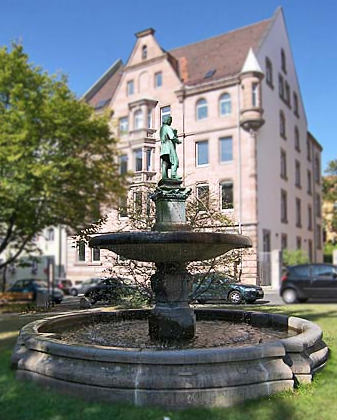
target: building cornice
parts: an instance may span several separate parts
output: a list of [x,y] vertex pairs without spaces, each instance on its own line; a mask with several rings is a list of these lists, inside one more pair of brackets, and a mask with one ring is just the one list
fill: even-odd
[[237,76],[232,76],[228,78],[220,79],[211,82],[194,85],[193,86],[185,85],[180,89],[176,90],[175,92],[177,96],[180,101],[185,97],[191,96],[195,95],[218,89],[228,88],[229,87],[234,86],[240,83],[239,75],[235,75]]

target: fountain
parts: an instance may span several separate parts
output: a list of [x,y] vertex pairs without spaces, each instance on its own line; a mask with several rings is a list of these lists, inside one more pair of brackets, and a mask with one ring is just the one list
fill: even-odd
[[[95,400],[126,401],[139,405],[158,405],[172,409],[199,406],[228,406],[248,399],[267,395],[287,389],[292,389],[297,382],[310,382],[315,371],[324,366],[327,358],[327,348],[322,340],[322,332],[318,326],[303,319],[279,315],[238,310],[193,310],[187,301],[192,285],[192,277],[186,267],[188,262],[210,259],[221,255],[232,249],[251,247],[250,238],[241,235],[212,232],[192,232],[186,222],[185,203],[190,191],[182,185],[182,181],[177,175],[178,159],[174,148],[179,141],[169,117],[161,129],[161,139],[162,179],[152,197],[156,206],[156,220],[152,232],[129,232],[98,235],[90,241],[90,246],[108,249],[126,258],[156,263],[156,273],[150,278],[155,297],[155,306],[153,310],[85,311],[53,317],[31,323],[21,330],[12,358],[12,364],[17,370],[17,378],[33,380],[64,392]],[[85,328],[100,324],[106,327],[138,321],[147,320],[151,346],[140,346],[136,343],[110,345],[93,343],[71,342],[64,340],[64,331]],[[262,333],[258,337],[265,337],[261,330],[270,329],[269,339],[261,338],[228,346],[218,345],[200,348],[195,346],[196,324],[203,322],[208,326],[211,321],[216,321],[218,329],[225,324],[235,332],[236,326],[246,325]],[[270,336],[271,332],[283,330],[283,335]],[[286,335],[289,328],[293,334]],[[167,175],[171,168],[171,178]]]

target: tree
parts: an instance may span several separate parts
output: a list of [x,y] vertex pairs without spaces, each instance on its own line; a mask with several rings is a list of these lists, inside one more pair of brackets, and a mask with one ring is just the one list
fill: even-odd
[[336,159],[329,162],[327,168],[324,172],[328,175],[323,178],[323,197],[325,202],[331,205],[326,208],[324,224],[329,230],[333,232],[337,232],[337,178],[337,159]]
[[75,233],[79,231],[92,232],[87,226],[96,221],[96,229],[103,222],[102,207],[113,205],[124,190],[125,181],[118,171],[116,140],[111,138],[108,121],[108,115],[98,117],[88,104],[77,100],[67,86],[66,77],[50,76],[40,68],[29,63],[28,58],[21,45],[13,45],[11,49],[0,48],[0,256],[0,269],[6,267],[18,258],[22,252],[30,252],[34,247],[34,239],[45,227],[60,224],[66,226]]

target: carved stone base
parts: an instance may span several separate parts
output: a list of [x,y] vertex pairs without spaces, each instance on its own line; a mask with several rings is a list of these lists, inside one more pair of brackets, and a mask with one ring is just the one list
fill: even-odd
[[157,304],[149,317],[149,332],[151,339],[163,341],[180,341],[192,339],[195,334],[195,325],[196,321],[194,311],[187,305],[184,306],[163,304]]
[[174,341],[185,340],[193,338],[195,334],[195,318],[194,311],[189,306],[188,299],[192,286],[192,278],[185,265],[181,263],[158,263],[156,272],[151,279],[151,284],[156,300],[156,305],[149,318],[149,334],[152,339],[164,341]]

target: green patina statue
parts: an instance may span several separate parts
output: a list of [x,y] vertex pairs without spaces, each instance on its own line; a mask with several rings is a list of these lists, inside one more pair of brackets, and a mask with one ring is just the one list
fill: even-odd
[[168,115],[164,120],[160,130],[161,148],[160,156],[161,158],[162,175],[162,179],[168,179],[168,169],[171,169],[171,179],[181,180],[181,177],[177,177],[177,169],[179,166],[179,161],[176,150],[176,145],[181,143],[177,136],[177,131],[171,127],[172,117]]

